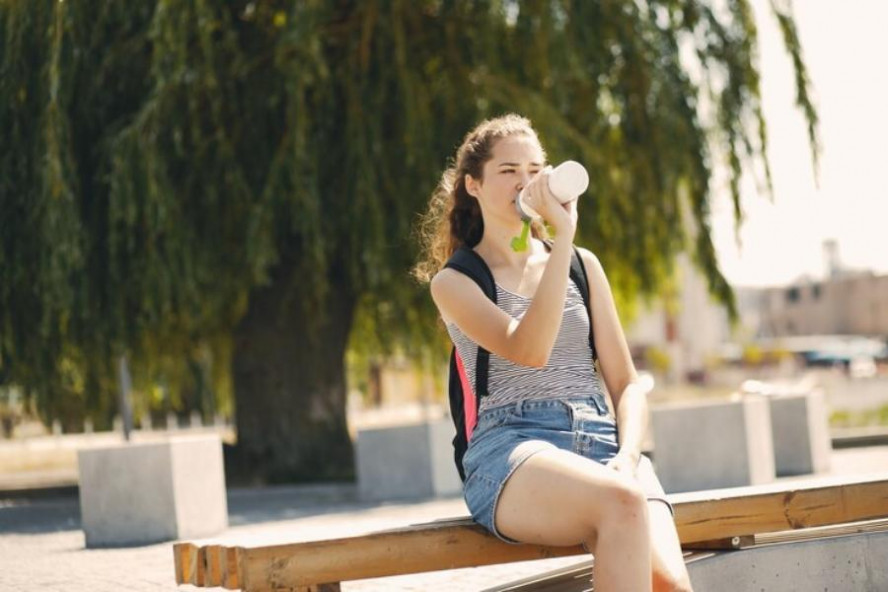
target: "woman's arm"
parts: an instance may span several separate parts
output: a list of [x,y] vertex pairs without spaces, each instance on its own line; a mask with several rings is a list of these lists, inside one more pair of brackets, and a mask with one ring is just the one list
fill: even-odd
[[518,364],[535,367],[543,367],[547,363],[561,325],[568,278],[572,246],[572,233],[559,234],[553,244],[547,264],[530,306],[525,314],[520,320],[513,318],[487,298],[479,287],[466,275],[450,269],[441,270],[432,280],[430,292],[444,320],[453,322],[473,341],[494,354]]
[[545,269],[528,310],[520,320],[513,318],[490,301],[473,281],[458,272],[446,269],[436,274],[431,283],[432,296],[443,318],[452,321],[473,341],[494,354],[519,364],[540,368],[547,364],[561,325],[577,218],[577,200],[564,204],[557,201],[548,189],[548,177],[551,171],[548,167],[533,178],[524,189],[528,203],[552,225],[556,234]]
[[603,378],[613,400],[620,439],[620,451],[629,454],[636,462],[641,453],[642,442],[647,429],[649,413],[646,390],[638,383],[638,378],[619,319],[610,286],[600,262],[596,256],[586,249],[580,249],[590,285],[590,305],[594,339]]

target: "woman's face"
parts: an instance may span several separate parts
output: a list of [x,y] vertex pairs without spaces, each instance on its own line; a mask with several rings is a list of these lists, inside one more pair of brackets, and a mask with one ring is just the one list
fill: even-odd
[[497,141],[492,148],[492,158],[485,163],[482,181],[466,175],[466,186],[470,194],[478,199],[486,223],[496,219],[512,226],[521,222],[515,206],[515,199],[520,191],[545,165],[544,154],[537,140],[533,136],[522,134],[506,137]]

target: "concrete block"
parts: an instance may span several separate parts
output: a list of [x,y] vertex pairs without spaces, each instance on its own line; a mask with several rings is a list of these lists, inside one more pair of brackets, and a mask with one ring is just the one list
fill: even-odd
[[176,539],[213,536],[228,527],[228,518],[221,439],[218,435],[176,436],[160,442],[118,444],[107,447],[78,450],[81,519],[88,547],[141,545]]
[[429,434],[431,445],[431,463],[430,467],[432,472],[433,490],[437,496],[453,495],[462,494],[462,482],[457,471],[454,459],[454,451],[452,441],[455,435],[455,429],[451,419],[445,418],[441,420],[429,423]]
[[827,472],[830,466],[831,444],[827,414],[823,391],[819,388],[807,392],[779,394],[769,397],[770,405],[776,472],[777,476],[788,476]]
[[651,424],[657,473],[666,492],[671,493],[753,485],[771,482],[775,477],[775,467],[769,401],[761,396],[749,396],[733,400],[672,404],[653,407],[651,411]]
[[827,590],[832,591],[888,591],[888,571],[885,567],[885,559],[888,555],[888,532],[872,532],[800,542],[766,545],[738,551],[717,552],[686,563],[693,587],[696,592],[720,592],[729,589],[733,592],[759,592],[763,590],[775,592]]
[[462,484],[455,467],[451,440],[456,432],[450,419],[444,418],[419,424],[358,430],[356,442],[356,458],[359,496],[366,500],[383,500],[455,495],[461,492]]

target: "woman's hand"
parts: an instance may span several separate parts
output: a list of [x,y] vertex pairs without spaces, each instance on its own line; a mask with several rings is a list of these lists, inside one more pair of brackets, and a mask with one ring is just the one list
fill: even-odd
[[638,463],[640,459],[640,454],[632,451],[621,449],[611,460],[607,462],[605,466],[613,469],[619,472],[635,478]]
[[547,166],[536,175],[527,185],[524,189],[524,202],[542,216],[544,220],[554,228],[557,237],[564,234],[572,238],[575,233],[577,224],[577,200],[575,199],[562,205],[549,190],[549,177],[552,171],[552,166]]

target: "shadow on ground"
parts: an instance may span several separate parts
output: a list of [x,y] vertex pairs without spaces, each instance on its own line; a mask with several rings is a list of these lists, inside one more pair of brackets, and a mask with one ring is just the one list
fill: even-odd
[[[395,503],[428,501],[432,498],[400,500],[394,502],[369,502],[359,500],[355,484],[314,484],[310,485],[287,485],[256,488],[232,488],[227,491],[229,527],[251,525],[345,512],[352,512],[382,507]],[[50,494],[35,492],[28,495],[18,495],[5,499],[0,492],[0,534],[43,534],[55,532],[78,530],[82,528],[78,494],[75,487]]]

